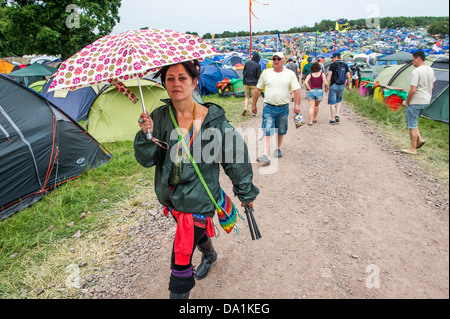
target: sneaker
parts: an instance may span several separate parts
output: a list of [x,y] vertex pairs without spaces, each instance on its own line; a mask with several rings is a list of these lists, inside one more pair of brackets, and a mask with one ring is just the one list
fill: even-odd
[[252,116],[253,117],[255,117],[257,115],[253,113]]
[[335,116],[335,120],[336,124],[338,122],[340,122],[340,120],[339,116]]
[[248,111],[244,110],[242,114],[242,116],[246,116],[246,112]]
[[270,161],[266,155],[264,155],[262,156],[257,158],[257,161],[261,163],[263,166],[267,166],[270,165]]
[[329,123],[333,125],[337,123],[333,120],[329,120],[331,121]]
[[281,150],[280,149],[276,149],[274,153],[274,156],[277,158],[281,158],[282,156]]

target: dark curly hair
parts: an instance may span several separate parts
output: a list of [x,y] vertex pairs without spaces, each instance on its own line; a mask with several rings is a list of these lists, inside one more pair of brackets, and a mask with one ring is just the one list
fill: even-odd
[[322,70],[320,69],[322,69],[320,64],[317,62],[316,62],[312,64],[310,69],[312,73],[318,72]]

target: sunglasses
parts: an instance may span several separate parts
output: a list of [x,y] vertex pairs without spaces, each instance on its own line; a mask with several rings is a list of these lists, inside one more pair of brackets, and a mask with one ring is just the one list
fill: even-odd
[[275,61],[279,61],[283,59],[279,58],[274,58],[271,60]]

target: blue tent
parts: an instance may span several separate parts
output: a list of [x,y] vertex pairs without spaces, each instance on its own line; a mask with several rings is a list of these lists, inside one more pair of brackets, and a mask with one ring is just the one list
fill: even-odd
[[236,55],[232,55],[230,56],[225,57],[222,63],[222,65],[229,66],[229,67],[236,66],[234,65],[241,63],[239,64],[244,64],[244,59]]
[[217,87],[216,89],[216,84],[226,78],[230,80],[239,78],[238,74],[234,70],[221,67],[220,64],[213,63],[205,66],[201,66],[201,77],[199,80],[198,85],[201,95],[215,94],[219,93]]
[[91,106],[97,97],[102,91],[96,87],[88,87],[80,89],[73,91],[54,91],[48,92],[49,87],[53,80],[52,77],[44,86],[41,95],[54,104],[68,115],[77,122],[82,120],[86,120],[88,115],[89,110]]

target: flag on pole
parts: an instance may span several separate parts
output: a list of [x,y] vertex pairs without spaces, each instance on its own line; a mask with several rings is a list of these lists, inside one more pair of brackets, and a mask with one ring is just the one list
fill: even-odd
[[262,3],[258,1],[254,0],[249,0],[249,5],[251,14],[259,21],[259,19],[254,13],[252,9],[253,2],[257,3],[261,5],[266,5],[266,6],[269,4]]
[[344,20],[336,20],[336,28],[335,26],[336,31],[341,32],[343,32],[350,28],[349,24],[348,24],[347,20],[343,19]]

